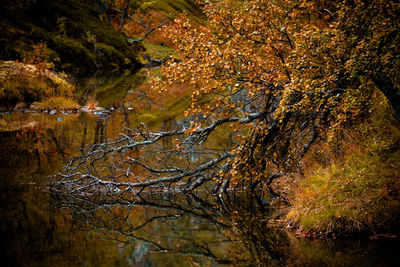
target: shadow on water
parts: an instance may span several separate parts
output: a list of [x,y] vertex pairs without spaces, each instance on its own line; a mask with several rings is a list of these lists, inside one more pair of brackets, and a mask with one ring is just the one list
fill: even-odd
[[[310,240],[298,237],[269,220],[276,217],[276,208],[270,204],[269,197],[262,192],[255,193],[237,192],[224,196],[224,203],[206,191],[190,194],[172,193],[97,195],[65,195],[48,193],[42,185],[44,176],[58,172],[68,158],[79,153],[85,145],[101,142],[118,135],[129,120],[129,116],[120,112],[113,112],[109,114],[95,115],[86,113],[63,115],[62,122],[55,119],[62,115],[23,114],[23,118],[16,114],[10,119],[21,123],[0,133],[0,232],[1,236],[0,247],[2,262],[8,266],[198,266],[400,266],[400,260],[397,254],[400,248],[399,240]],[[181,122],[172,119],[160,124],[164,128],[176,127]]]

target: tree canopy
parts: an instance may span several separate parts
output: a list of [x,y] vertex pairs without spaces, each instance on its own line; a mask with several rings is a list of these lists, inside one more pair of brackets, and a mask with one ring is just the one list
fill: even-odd
[[[229,185],[249,182],[252,188],[261,182],[269,186],[275,178],[299,168],[299,162],[317,139],[331,141],[338,137],[340,130],[368,117],[375,100],[385,97],[391,106],[395,117],[400,120],[399,68],[400,64],[399,43],[400,4],[395,1],[316,1],[300,0],[292,1],[278,0],[274,1],[258,0],[239,1],[233,0],[209,0],[200,2],[208,19],[207,26],[192,26],[184,16],[165,28],[165,37],[173,40],[181,59],[168,61],[163,69],[164,78],[156,80],[154,91],[166,94],[172,84],[181,83],[189,85],[192,91],[191,105],[185,114],[190,120],[177,130],[154,133],[144,127],[135,131],[130,131],[117,141],[92,147],[85,156],[73,160],[61,175],[64,179],[56,186],[85,181],[86,185],[79,189],[97,186],[109,188],[140,191],[149,187],[166,188],[163,184],[174,185],[185,190],[192,190],[207,181],[217,181],[217,190],[225,190]],[[220,128],[228,128],[237,133],[224,148],[207,146],[207,137]],[[100,175],[94,165],[110,155],[121,165]],[[147,148],[166,138],[175,142],[176,147],[160,146],[156,150]],[[146,162],[143,155],[143,150],[158,158]],[[192,160],[194,154],[203,155],[202,159]],[[130,172],[134,168],[141,170],[135,173]],[[112,175],[115,179],[106,180]]]
[[[253,170],[252,177],[264,174],[259,170],[265,168],[267,161],[274,162],[280,168],[293,168],[293,162],[303,156],[318,136],[329,140],[333,138],[340,129],[363,117],[367,117],[374,95],[378,91],[382,92],[392,105],[395,117],[399,120],[399,75],[400,57],[398,44],[399,38],[399,19],[400,5],[395,1],[342,1],[338,2],[324,1],[244,1],[220,0],[214,1],[202,1],[211,25],[195,28],[184,18],[177,20],[174,28],[170,29],[168,37],[175,40],[182,57],[182,63],[169,62],[165,70],[165,86],[174,82],[186,82],[194,86],[191,114],[201,113],[221,118],[254,112],[264,113],[253,127],[252,132],[238,148],[240,154],[231,172],[236,175],[236,170]],[[197,104],[207,97],[212,100],[206,104]],[[259,165],[255,170],[254,164]]]

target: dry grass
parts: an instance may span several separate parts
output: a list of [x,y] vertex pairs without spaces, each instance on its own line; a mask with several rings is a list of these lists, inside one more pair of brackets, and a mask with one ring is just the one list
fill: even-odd
[[[57,103],[62,104],[60,97],[64,98],[64,102],[69,98],[71,98],[74,88],[73,86],[66,81],[66,77],[56,73],[47,69],[39,68],[35,65],[20,63],[13,61],[4,61],[0,63],[0,105],[10,108],[14,106],[18,103],[26,103],[41,102],[42,108],[46,103],[50,103],[50,98],[59,97]],[[68,104],[71,104],[72,99],[68,99]]]
[[307,231],[322,232],[374,232],[394,225],[399,218],[400,210],[400,130],[399,123],[392,119],[388,108],[381,108],[374,111],[374,115],[369,121],[361,124],[350,130],[343,131],[341,143],[329,144],[323,143],[315,146],[313,150],[308,154],[303,163],[305,167],[305,178],[299,178],[291,200],[291,206],[287,216],[287,221]]
[[53,97],[47,98],[46,99],[40,102],[36,102],[31,105],[31,109],[42,111],[40,110],[48,110],[52,109],[61,110],[75,110],[79,109],[80,106],[76,103],[76,101],[71,98],[69,98],[62,96],[57,96]]
[[91,111],[96,110],[97,106],[98,108],[98,104],[97,101],[93,98],[95,97],[91,97],[91,99],[90,97],[86,105],[86,108],[87,106],[86,110]]

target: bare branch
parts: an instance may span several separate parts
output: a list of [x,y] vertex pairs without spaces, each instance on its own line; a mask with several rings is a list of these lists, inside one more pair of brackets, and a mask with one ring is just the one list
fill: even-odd
[[127,38],[127,41],[131,43],[138,42],[140,42],[146,39],[148,35],[152,34],[151,33],[165,25],[166,24],[162,23],[158,25],[152,28],[151,28],[147,25],[142,24],[146,27],[146,32],[144,36],[142,38],[136,39]]

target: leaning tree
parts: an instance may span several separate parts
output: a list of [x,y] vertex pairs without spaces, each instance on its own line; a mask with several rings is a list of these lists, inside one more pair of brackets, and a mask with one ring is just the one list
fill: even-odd
[[[274,179],[298,169],[300,160],[316,140],[331,140],[343,129],[358,119],[368,117],[374,98],[386,99],[393,109],[394,117],[400,118],[399,70],[400,66],[399,40],[400,6],[396,1],[310,1],[306,0],[284,1],[250,0],[246,1],[224,0],[200,1],[208,20],[205,26],[194,26],[184,17],[175,20],[174,24],[164,27],[165,37],[174,41],[180,60],[168,61],[163,68],[164,77],[156,80],[153,90],[160,94],[167,94],[171,84],[185,83],[191,91],[191,105],[185,113],[187,118],[170,131],[152,131],[143,125],[134,130],[128,130],[114,141],[91,146],[85,153],[71,160],[51,185],[53,190],[66,190],[70,193],[85,194],[110,194],[139,193],[144,190],[171,190],[192,191],[201,186],[222,194],[228,187],[253,188],[259,185],[269,188]],[[213,135],[217,138],[224,136],[225,141],[219,143],[211,140]]]

